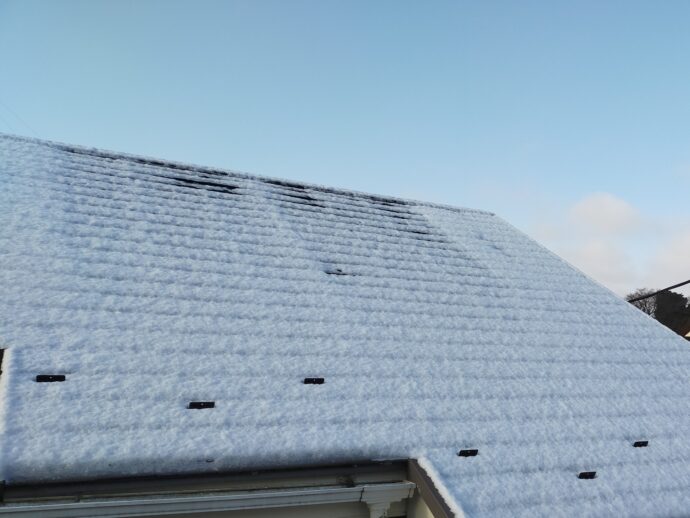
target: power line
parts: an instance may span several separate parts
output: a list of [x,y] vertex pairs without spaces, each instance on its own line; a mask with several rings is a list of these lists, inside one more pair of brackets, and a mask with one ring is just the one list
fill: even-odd
[[650,294],[644,295],[627,301],[631,303],[646,299],[657,295],[661,293],[683,286],[690,283],[690,279],[686,281],[682,282],[666,288],[657,291]]
[[7,105],[0,99],[0,105],[2,106],[10,113],[30,131],[36,138],[40,138],[36,131],[21,117],[12,109]]
[[0,121],[4,122],[9,129],[9,130],[11,133],[15,133],[16,132],[13,125],[1,114],[0,115]]

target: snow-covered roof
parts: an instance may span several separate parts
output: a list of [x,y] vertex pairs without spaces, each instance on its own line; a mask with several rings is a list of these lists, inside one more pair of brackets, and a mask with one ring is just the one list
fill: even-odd
[[[138,475],[188,473],[299,465],[358,459],[418,458],[452,508],[470,516],[677,515],[690,511],[690,351],[687,342],[594,282],[491,213],[350,192],[9,136],[0,136],[0,347],[5,348],[0,385],[2,401],[0,478],[12,483]],[[65,375],[65,382],[36,382],[37,375]],[[214,408],[187,409],[194,401],[215,402]],[[323,384],[304,384],[308,377],[325,379]],[[577,478],[584,471],[597,473],[594,479]],[[648,447],[632,447],[637,440],[648,440]]]

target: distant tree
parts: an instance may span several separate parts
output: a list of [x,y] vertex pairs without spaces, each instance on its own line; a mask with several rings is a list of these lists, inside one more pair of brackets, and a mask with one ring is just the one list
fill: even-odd
[[625,296],[626,300],[639,309],[654,318],[658,321],[678,334],[685,335],[690,329],[690,305],[687,298],[681,294],[671,291],[664,291],[654,296],[635,301],[637,298],[652,294],[656,290],[641,288]]
[[[657,302],[656,301],[656,296],[654,296],[630,303],[645,313],[653,317],[655,316]],[[629,294],[624,298],[628,301],[654,293],[656,290],[645,288],[640,288]]]
[[682,334],[687,325],[688,318],[690,318],[690,312],[687,298],[681,294],[671,291],[667,291],[658,294],[655,298],[657,299],[657,307],[654,315],[657,320],[677,333]]

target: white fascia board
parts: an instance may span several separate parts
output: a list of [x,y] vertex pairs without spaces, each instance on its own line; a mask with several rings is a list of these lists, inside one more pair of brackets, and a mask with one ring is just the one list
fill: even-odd
[[215,511],[237,510],[354,502],[395,502],[412,496],[416,485],[412,482],[405,481],[393,483],[359,485],[354,487],[331,487],[311,488],[277,491],[251,491],[247,492],[208,494],[203,496],[155,497],[132,499],[109,499],[64,503],[22,503],[0,506],[0,516],[35,517],[47,518],[90,517],[96,516],[107,517],[151,516],[165,514],[199,513]]

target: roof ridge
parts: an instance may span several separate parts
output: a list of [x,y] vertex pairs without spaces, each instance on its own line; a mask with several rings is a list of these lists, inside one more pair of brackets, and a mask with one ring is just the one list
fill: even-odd
[[407,203],[419,206],[425,206],[463,213],[475,213],[494,216],[493,212],[473,208],[461,207],[446,204],[379,194],[371,193],[350,189],[292,180],[219,167],[215,167],[148,156],[110,150],[94,147],[71,144],[57,141],[0,132],[0,138],[29,142],[66,151],[76,152],[102,158],[116,158],[163,167],[179,169],[184,169],[195,172],[220,172],[241,178],[258,181],[290,184],[332,194],[344,194],[358,197],[375,198]]

